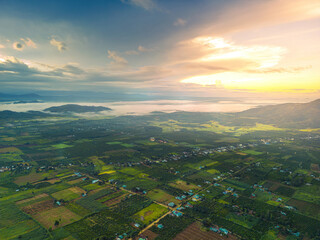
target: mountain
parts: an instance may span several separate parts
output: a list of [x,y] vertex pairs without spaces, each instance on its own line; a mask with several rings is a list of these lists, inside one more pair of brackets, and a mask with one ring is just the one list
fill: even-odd
[[236,118],[240,118],[243,120],[248,119],[249,122],[254,121],[265,124],[272,124],[279,127],[296,128],[320,128],[320,99],[311,102],[305,103],[291,103],[275,105],[265,106],[255,108],[251,109],[235,114]]
[[49,117],[53,115],[37,111],[20,112],[8,111],[10,110],[6,110],[4,111],[0,111],[0,120],[7,120],[11,119],[15,120],[28,119],[32,119],[42,117]]
[[51,107],[44,110],[45,111],[47,111],[57,113],[68,113],[70,112],[75,113],[79,113],[96,112],[107,111],[111,111],[112,109],[106,107],[98,106],[85,106],[74,104],[66,104],[66,105]]
[[43,97],[37,94],[32,93],[28,94],[22,94],[18,95],[14,94],[10,94],[0,93],[0,102],[3,101],[20,101],[18,100],[25,101],[33,101],[43,99]]

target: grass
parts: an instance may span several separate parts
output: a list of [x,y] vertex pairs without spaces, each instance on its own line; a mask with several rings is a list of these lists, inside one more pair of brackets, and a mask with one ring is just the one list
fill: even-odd
[[39,213],[34,216],[35,219],[48,229],[49,227],[55,228],[54,224],[57,219],[60,222],[58,227],[64,226],[71,223],[81,219],[82,218],[78,215],[74,213],[67,208],[63,206],[55,208]]
[[93,190],[103,187],[101,186],[97,183],[91,184],[93,183],[86,185],[81,188],[85,189],[87,191]]
[[152,204],[138,212],[133,216],[134,218],[141,221],[145,224],[147,224],[154,220],[158,218],[166,212],[168,211],[168,209],[160,205],[154,203]]
[[81,196],[81,192],[82,193],[86,192],[82,189],[78,187],[73,187],[66,189],[52,194],[53,197],[58,200],[62,199],[66,201],[69,201]]
[[10,226],[10,227],[1,228],[0,231],[0,238],[3,239],[10,239],[17,238],[21,235],[25,234],[40,227],[32,220],[27,220],[17,224],[11,225]]
[[250,229],[255,225],[257,224],[259,220],[256,218],[250,215],[237,215],[233,213],[229,213],[226,217],[226,219],[240,225],[249,229]]
[[52,145],[52,147],[54,147],[56,149],[62,149],[66,148],[73,147],[73,145],[69,145],[63,143],[59,144]]
[[28,183],[28,182],[31,183],[41,180],[45,178],[43,175],[43,173],[36,173],[34,168],[31,173],[27,175],[21,176],[16,178],[14,182],[15,183],[19,185],[24,185]]
[[15,147],[7,147],[3,148],[0,148],[0,152],[1,154],[6,153],[18,153],[22,154],[22,151],[19,149]]
[[134,144],[124,143],[117,141],[113,141],[115,142],[107,142],[108,145],[120,145],[127,148],[131,148],[135,146]]
[[147,193],[147,196],[153,200],[155,200],[155,201],[167,204],[170,202],[174,202],[175,204],[179,203],[179,200],[175,199],[175,197],[160,189],[153,189]]
[[244,153],[254,155],[260,155],[264,153],[253,150],[243,150],[245,151],[241,151]]
[[218,174],[221,172],[215,169],[209,169],[205,171],[209,172],[207,173],[214,174]]
[[66,207],[71,211],[78,215],[83,217],[89,215],[91,212],[89,210],[74,202],[70,202]]
[[208,159],[195,163],[189,163],[185,165],[185,166],[198,170],[201,168],[199,167],[209,167],[214,165],[218,163],[217,161],[214,161],[210,159]]
[[99,175],[108,174],[112,174],[116,172],[115,170],[107,170],[109,171],[104,171],[99,173]]
[[169,183],[170,186],[183,190],[183,191],[196,190],[200,189],[201,188],[195,185],[190,183],[189,185],[187,182],[186,182],[182,180],[176,180],[175,182]]

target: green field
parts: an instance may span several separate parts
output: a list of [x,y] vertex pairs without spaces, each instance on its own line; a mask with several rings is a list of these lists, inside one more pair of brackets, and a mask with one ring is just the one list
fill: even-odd
[[148,197],[155,201],[167,204],[171,202],[175,202],[173,203],[178,204],[180,201],[176,199],[175,198],[175,197],[160,189],[154,189],[150,191],[147,194]]
[[85,191],[77,187],[73,187],[57,192],[53,193],[52,196],[53,197],[58,200],[63,199],[65,201],[69,201],[81,196],[81,193],[85,192]]
[[138,220],[144,223],[145,224],[147,224],[151,222],[156,219],[163,214],[168,211],[167,208],[164,207],[157,204],[152,204],[147,207],[143,209],[134,215],[133,217]]
[[51,146],[54,147],[56,149],[62,149],[72,147],[72,145],[67,145],[69,144],[60,143],[62,144],[56,144]]

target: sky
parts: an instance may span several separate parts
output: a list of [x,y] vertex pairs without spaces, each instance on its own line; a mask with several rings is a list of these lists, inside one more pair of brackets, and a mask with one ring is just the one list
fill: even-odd
[[119,93],[135,93],[159,96],[236,97],[307,98],[314,99],[320,97],[320,0],[228,0],[97,0],[93,1],[75,0],[61,1],[37,0],[0,0],[0,92],[24,91],[29,92],[54,90],[63,91],[93,91]]

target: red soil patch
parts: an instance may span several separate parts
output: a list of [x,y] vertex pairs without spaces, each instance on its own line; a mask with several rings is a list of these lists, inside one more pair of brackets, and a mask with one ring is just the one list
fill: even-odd
[[320,172],[319,164],[311,164],[311,170],[316,172]]
[[232,240],[236,240],[237,238],[233,235],[229,234],[228,236],[222,236],[219,234],[212,231],[204,231],[200,229],[200,223],[196,222],[195,222],[190,225],[183,231],[177,235],[174,239],[175,240],[227,240],[225,239]]
[[49,199],[49,200],[42,201],[34,204],[23,207],[22,210],[28,214],[33,215],[37,214],[37,213],[51,209],[55,207],[54,205],[54,201],[53,199]]
[[135,240],[138,240],[140,238],[146,238],[147,236],[148,240],[152,240],[156,238],[156,237],[159,235],[149,230],[144,231],[146,232],[142,232],[144,233],[135,238]]

